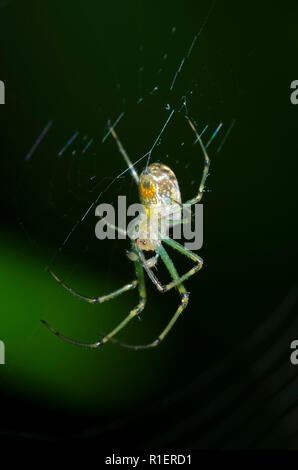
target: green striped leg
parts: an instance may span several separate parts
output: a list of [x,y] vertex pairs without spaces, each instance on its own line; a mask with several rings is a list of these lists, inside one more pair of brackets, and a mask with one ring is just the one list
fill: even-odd
[[[65,289],[73,295],[92,304],[102,303],[110,300],[114,298],[123,293],[133,289],[137,286],[138,282],[139,281],[135,280],[119,289],[107,295],[96,297],[91,298],[83,295],[75,291],[64,283],[50,268],[45,268],[59,284]],[[124,230],[107,222],[110,227],[125,235],[128,233]]]
[[179,276],[173,263],[171,259],[161,244],[157,250],[171,275],[177,284],[177,287],[181,297],[181,302],[178,308],[170,321],[165,328],[161,333],[156,340],[148,344],[142,345],[131,345],[117,340],[111,337],[111,341],[125,348],[137,350],[146,349],[152,348],[158,346],[161,342],[166,336],[172,328],[175,323],[180,316],[188,305],[189,295],[186,290],[184,286],[181,282]]
[[193,198],[185,203],[186,204],[195,204],[201,200],[202,198],[205,185],[206,181],[209,171],[210,164],[210,160],[204,145],[201,138],[198,133],[194,125],[191,120],[187,117],[186,118],[190,126],[195,134],[203,152],[204,158],[205,159],[203,173],[200,184],[198,194]]
[[135,317],[142,312],[145,306],[146,302],[146,295],[143,266],[139,258],[135,263],[135,267],[136,273],[139,292],[139,303],[129,314],[123,321],[119,323],[117,327],[112,330],[108,335],[98,335],[102,337],[102,339],[94,343],[82,343],[71,339],[61,334],[47,323],[43,319],[42,321],[53,333],[65,341],[75,345],[90,348],[95,349],[101,346],[108,341],[131,321]]
[[139,181],[139,177],[138,174],[133,165],[121,142],[118,137],[113,127],[112,128],[111,126],[110,131],[118,146],[118,148],[124,159],[130,171],[132,176],[135,180],[138,185]]
[[75,291],[70,287],[65,284],[55,273],[48,268],[46,269],[58,283],[65,289],[73,295],[92,304],[96,304],[98,303],[100,304],[106,301],[108,301],[128,291],[133,289],[137,286],[138,282],[139,281],[135,280],[119,289],[109,294],[97,297],[87,297]]
[[[173,281],[172,281],[166,285],[162,285],[159,281],[156,276],[150,268],[146,265],[146,261],[143,253],[139,253],[143,262],[143,266],[152,282],[153,282],[159,291],[163,293],[168,291],[174,287],[178,287],[180,283],[183,282],[196,273],[202,268],[203,264],[203,260],[198,255],[191,251],[186,249],[180,244],[176,241],[169,238],[170,239],[163,239],[162,241],[191,259],[196,262],[196,265],[192,268],[185,274],[177,278],[173,278]],[[164,249],[161,244],[156,251],[161,255],[161,250],[165,250]]]

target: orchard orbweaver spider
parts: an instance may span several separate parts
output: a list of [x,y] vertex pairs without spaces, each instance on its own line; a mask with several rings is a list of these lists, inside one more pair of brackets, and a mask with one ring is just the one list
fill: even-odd
[[[136,350],[145,349],[157,346],[165,337],[179,317],[188,305],[189,295],[184,286],[183,282],[200,270],[203,265],[203,261],[200,257],[171,238],[162,238],[159,227],[155,227],[155,237],[149,239],[146,231],[154,210],[158,208],[161,215],[159,220],[163,219],[163,213],[167,215],[171,212],[177,212],[177,208],[181,207],[181,197],[177,178],[170,168],[160,163],[150,164],[139,177],[119,139],[112,126],[110,131],[116,142],[120,151],[130,170],[132,176],[138,185],[141,202],[145,210],[139,224],[139,236],[131,241],[131,250],[128,256],[135,266],[136,280],[109,294],[100,297],[92,298],[85,297],[66,285],[49,269],[48,270],[57,282],[63,286],[70,293],[92,304],[103,303],[137,287],[139,292],[139,303],[129,314],[126,318],[107,335],[100,335],[101,339],[94,343],[87,344],[75,341],[62,335],[43,320],[42,321],[53,333],[69,343],[84,347],[97,349],[108,341],[116,343],[124,347]],[[124,343],[115,339],[114,336],[121,330],[135,317],[143,311],[146,303],[146,294],[144,274],[144,270],[160,292],[164,293],[175,287],[177,288],[181,299],[179,307],[165,328],[153,342],[141,345],[133,345]],[[204,155],[204,167],[199,188],[198,194],[185,204],[192,205],[201,200],[209,170],[210,160],[202,141],[192,121],[187,116],[186,118],[191,128],[195,134]],[[179,277],[173,262],[162,244],[163,242],[192,260],[197,264],[185,274]],[[161,284],[151,269],[156,264],[159,256],[165,265],[171,276],[172,281],[165,285]],[[143,251],[154,251],[156,255],[149,259],[145,258]]]

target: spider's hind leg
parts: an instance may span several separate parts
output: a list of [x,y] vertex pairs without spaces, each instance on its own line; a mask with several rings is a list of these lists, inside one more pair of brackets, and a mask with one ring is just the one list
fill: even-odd
[[128,291],[133,289],[137,286],[138,282],[137,280],[132,281],[131,283],[127,284],[121,288],[116,290],[109,294],[97,297],[87,297],[75,291],[70,287],[63,282],[55,273],[48,268],[46,269],[58,283],[66,290],[73,295],[92,304],[102,303],[106,301],[108,301]]
[[162,241],[166,243],[170,246],[196,262],[195,266],[182,276],[179,276],[171,259],[161,244],[157,249],[157,251],[160,255],[163,261],[166,265],[170,273],[173,280],[166,285],[162,285],[156,276],[147,264],[143,253],[140,253],[144,268],[150,279],[160,292],[163,293],[167,292],[176,286],[179,290],[179,285],[190,277],[197,273],[201,269],[203,265],[203,260],[198,255],[191,251],[186,249],[180,244],[174,240],[170,239],[163,239]]
[[105,335],[99,335],[102,339],[94,343],[84,343],[76,341],[64,336],[56,330],[43,320],[41,320],[44,325],[53,333],[65,341],[78,346],[94,349],[98,348],[108,341],[116,334],[121,330],[135,317],[141,313],[144,309],[146,302],[146,293],[144,277],[144,273],[141,261],[138,259],[135,263],[135,267],[137,279],[136,283],[138,284],[139,296],[139,302],[137,306],[125,317],[123,321],[118,324],[109,334]]
[[174,283],[178,290],[180,295],[181,301],[176,311],[171,319],[167,325],[164,329],[154,341],[150,343],[141,345],[133,345],[122,342],[117,340],[118,339],[111,338],[111,342],[113,342],[118,345],[126,348],[136,350],[147,349],[155,347],[159,345],[163,340],[172,328],[187,306],[189,301],[189,294],[182,283],[181,278],[178,273],[171,259],[164,248],[161,245],[157,250],[161,257],[165,265],[170,273]]

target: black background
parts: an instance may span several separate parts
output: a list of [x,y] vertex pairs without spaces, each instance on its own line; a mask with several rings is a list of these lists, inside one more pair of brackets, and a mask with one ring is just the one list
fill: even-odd
[[[131,201],[136,201],[136,191],[127,174],[107,189],[108,183],[124,169],[112,138],[101,144],[110,118],[113,122],[122,111],[126,113],[116,128],[134,161],[149,149],[168,116],[167,105],[176,110],[175,119],[168,127],[154,157],[170,165],[178,176],[184,200],[193,195],[201,170],[196,148],[180,146],[182,142],[193,142],[182,113],[178,113],[183,95],[187,94],[188,112],[202,128],[207,122],[214,130],[220,121],[227,127],[235,120],[233,129],[221,151],[216,153],[220,138],[209,147],[212,166],[204,202],[204,244],[200,253],[206,262],[202,273],[187,284],[192,297],[189,310],[161,348],[138,358],[134,373],[127,380],[142,382],[147,362],[153,367],[165,353],[167,364],[155,390],[118,410],[71,411],[35,398],[17,386],[4,386],[1,390],[1,430],[3,442],[58,443],[73,440],[94,445],[104,452],[107,448],[297,449],[297,388],[296,369],[290,362],[290,343],[297,338],[297,169],[297,109],[290,101],[290,83],[298,77],[296,23],[298,8],[296,2],[216,2],[205,26],[177,79],[173,93],[169,88],[181,61],[208,14],[211,2],[93,2],[21,2],[16,0],[0,4],[1,77],[6,86],[6,104],[0,109],[2,222],[3,232],[31,250],[49,250],[41,262],[41,273],[75,223],[100,191],[104,191],[104,202],[115,202],[117,194],[128,194]],[[104,243],[101,248],[96,240],[88,241],[92,219],[63,248],[51,265],[59,270],[64,257],[75,260],[93,273],[99,266],[98,277],[108,273],[117,287],[128,281],[132,271],[124,256],[125,242]],[[96,166],[93,157],[70,164],[70,151],[64,161],[56,155],[75,130],[96,138]],[[155,296],[155,312],[175,311],[176,297],[162,298],[148,285],[148,298]],[[53,119],[53,128],[26,166],[25,156],[49,119]],[[14,312],[16,329],[29,312],[18,310]],[[138,330],[129,338],[131,342],[149,341],[144,330],[140,339]],[[135,361],[135,352],[120,351],[129,362]],[[65,335],[72,320],[70,310],[63,326]],[[163,327],[165,319],[158,317],[153,322],[156,329]],[[4,323],[8,310],[4,300],[1,314]],[[96,188],[90,182],[90,175],[98,175]],[[19,280],[11,279],[17,297]],[[38,295],[32,286],[32,305]],[[59,339],[51,337],[53,351]],[[79,172],[84,184],[78,185]]]

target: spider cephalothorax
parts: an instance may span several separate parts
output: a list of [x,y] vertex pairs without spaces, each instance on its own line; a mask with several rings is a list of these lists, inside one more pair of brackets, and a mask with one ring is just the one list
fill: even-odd
[[[124,347],[138,350],[157,346],[165,337],[188,304],[189,295],[183,283],[202,268],[203,260],[195,253],[187,249],[181,244],[167,236],[167,230],[174,222],[179,224],[184,222],[181,218],[181,197],[177,178],[171,169],[162,163],[155,163],[146,167],[139,177],[135,168],[117,136],[115,130],[111,127],[110,132],[116,141],[119,149],[130,170],[132,176],[138,185],[142,211],[133,230],[135,236],[131,238],[131,250],[128,254],[129,259],[134,262],[135,267],[136,279],[117,290],[107,295],[92,298],[81,295],[63,283],[53,272],[49,270],[55,279],[67,290],[72,294],[90,303],[102,303],[118,296],[125,292],[138,287],[139,295],[139,303],[111,332],[105,335],[99,335],[101,340],[87,344],[72,340],[62,335],[44,321],[43,322],[52,332],[64,340],[73,344],[90,348],[98,348],[108,341],[116,343]],[[121,330],[134,318],[144,310],[146,302],[146,289],[144,275],[144,270],[150,279],[161,293],[167,292],[173,288],[177,288],[181,301],[174,315],[168,324],[155,340],[147,344],[139,345],[130,345],[117,340],[115,336]],[[186,203],[189,206],[195,204],[200,201],[203,195],[205,183],[209,170],[210,161],[202,141],[191,120],[187,117],[188,122],[195,135],[203,153],[205,162],[200,184],[197,195]],[[163,244],[167,245],[184,255],[196,263],[188,272],[180,277]],[[159,258],[165,265],[172,279],[168,284],[162,285],[152,270]],[[149,259],[145,258],[143,251],[153,251],[156,253]],[[114,226],[119,231],[130,236],[129,232]]]

